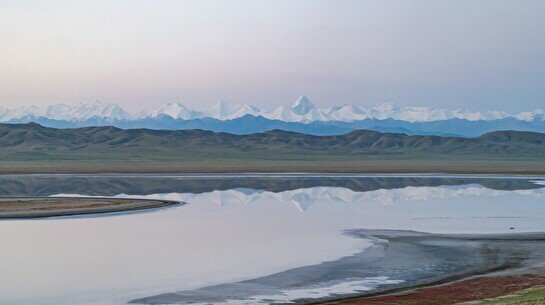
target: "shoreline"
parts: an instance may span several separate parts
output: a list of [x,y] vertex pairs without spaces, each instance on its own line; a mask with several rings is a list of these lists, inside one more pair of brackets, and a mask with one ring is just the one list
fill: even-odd
[[[402,305],[434,305],[438,304],[447,305],[464,304],[469,301],[479,305],[481,301],[509,296],[534,288],[545,288],[545,265],[539,263],[530,251],[524,254],[513,251],[518,256],[513,262],[506,261],[502,264],[486,269],[470,271],[466,273],[451,275],[426,282],[389,289],[381,289],[368,293],[362,293],[358,295],[321,300],[304,303],[308,305],[331,305],[335,304],[348,305],[371,305],[375,304]],[[538,232],[530,233],[497,234],[481,235],[442,235],[448,238],[482,241],[535,242],[545,244],[545,233]],[[412,231],[392,231],[395,237],[405,234],[412,235]],[[440,236],[437,234],[430,234],[430,236]],[[415,232],[418,236],[421,233]],[[382,235],[385,239],[388,236]]]
[[533,288],[545,289],[545,275],[541,274],[523,274],[519,275],[476,276],[445,283],[437,283],[395,292],[381,293],[359,297],[341,299],[333,301],[310,303],[308,304],[323,305],[331,305],[336,304],[343,305],[371,305],[375,304],[402,305],[461,305],[470,302],[477,305],[486,300],[495,300],[515,295]]
[[523,179],[529,180],[536,179],[545,179],[545,172],[541,174],[527,173],[485,173],[477,172],[473,173],[431,172],[342,172],[302,171],[281,171],[277,172],[255,171],[244,171],[238,172],[234,171],[216,172],[185,172],[181,171],[165,172],[155,172],[151,171],[137,172],[94,172],[90,173],[80,172],[74,172],[60,173],[50,172],[42,173],[38,172],[20,173],[5,173],[0,171],[0,178],[19,177],[59,177],[82,178],[93,177],[138,178],[142,177],[147,178],[161,177],[180,178],[279,178],[319,178],[323,177],[328,178],[481,178],[492,179],[496,178]]
[[75,173],[86,174],[109,173],[182,173],[204,174],[211,173],[285,173],[296,172],[319,173],[387,174],[434,173],[467,174],[500,174],[531,175],[545,175],[545,162],[541,159],[522,159],[518,158],[492,159],[462,159],[429,157],[431,158],[418,158],[409,156],[405,158],[354,158],[303,160],[272,160],[251,158],[229,159],[191,159],[185,160],[169,159],[114,160],[90,159],[75,160],[71,162],[63,160],[52,160],[46,163],[42,161],[28,160],[8,160],[0,161],[0,174],[71,174]]
[[[305,291],[319,287],[326,289],[333,283],[364,281],[378,277],[384,278],[385,282],[367,292],[358,289],[340,294],[331,291],[328,296],[319,297],[303,296],[290,300],[298,304],[357,304],[362,300],[389,295],[405,294],[413,290],[451,284],[477,277],[482,277],[491,275],[511,277],[533,272],[533,268],[542,263],[545,256],[545,232],[531,233],[461,235],[445,234],[434,234],[397,230],[350,230],[345,233],[356,238],[376,240],[372,246],[360,253],[337,260],[316,265],[300,267],[282,272],[240,282],[215,285],[192,290],[167,292],[131,300],[129,304],[185,304],[208,301],[219,304],[228,304],[235,301],[273,302],[279,296],[279,301],[292,291]],[[238,291],[234,297],[229,291]],[[362,304],[383,304],[379,302]],[[389,284],[387,280],[395,281]]]
[[290,174],[294,172],[310,174],[332,174],[375,175],[411,175],[424,174],[467,175],[513,176],[545,176],[545,170],[540,169],[536,170],[484,170],[480,169],[470,170],[453,170],[445,169],[431,170],[427,169],[417,170],[410,169],[406,170],[365,170],[344,168],[335,170],[320,168],[314,169],[289,167],[285,170],[271,170],[264,168],[238,169],[240,170],[211,168],[212,169],[195,170],[183,168],[167,169],[147,168],[140,170],[121,168],[115,168],[111,170],[93,169],[44,170],[35,168],[22,170],[4,170],[0,169],[0,176],[19,175],[107,175],[125,174],[127,175],[134,174],[159,174],[163,175],[178,174],[182,173],[187,174],[201,175],[216,174],[240,174],[240,175],[257,173],[266,174]]
[[20,197],[16,198],[0,198],[0,220],[17,220],[62,217],[90,215],[88,216],[130,212],[145,211],[155,209],[165,208],[182,204],[184,204],[176,201],[144,199],[97,198],[87,197]]

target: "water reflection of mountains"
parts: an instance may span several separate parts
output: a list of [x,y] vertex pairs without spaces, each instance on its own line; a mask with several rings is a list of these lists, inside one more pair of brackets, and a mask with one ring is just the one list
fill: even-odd
[[477,184],[489,189],[500,190],[525,190],[541,188],[545,186],[534,183],[530,180],[506,178],[426,177],[245,177],[174,177],[170,176],[138,177],[92,176],[88,177],[48,176],[6,176],[0,178],[0,196],[47,196],[61,193],[68,194],[77,194],[97,196],[111,196],[120,194],[141,195],[164,193],[202,193],[240,188],[244,188],[274,192],[280,192],[305,188],[322,187],[341,187],[349,189],[355,192],[365,192],[383,189],[397,189],[407,187],[421,187],[458,186],[470,184]]

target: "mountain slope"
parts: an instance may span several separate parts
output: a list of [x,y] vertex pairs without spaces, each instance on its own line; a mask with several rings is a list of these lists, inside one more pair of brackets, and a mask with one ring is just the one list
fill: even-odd
[[181,172],[382,172],[404,173],[408,172],[503,173],[545,174],[545,134],[528,132],[505,131],[488,133],[474,138],[421,136],[360,130],[341,135],[319,136],[276,130],[246,135],[239,135],[199,130],[181,130],[177,131],[140,129],[125,130],[114,127],[94,127],[63,129],[48,128],[35,124],[0,124],[0,173],[115,173],[136,172],[140,173]]
[[101,150],[105,149],[115,151],[131,150],[160,151],[165,150],[174,153],[180,149],[202,150],[208,153],[225,149],[242,152],[283,152],[329,154],[448,154],[454,154],[512,156],[545,156],[545,134],[529,132],[507,131],[491,132],[475,138],[448,137],[409,135],[397,133],[382,133],[364,130],[354,131],[343,135],[329,136],[315,136],[298,133],[276,130],[246,135],[238,135],[197,130],[168,131],[164,130],[134,129],[125,130],[113,127],[92,127],[72,129],[54,129],[31,123],[19,125],[0,124],[0,151],[16,151],[28,153],[37,152],[71,152]]

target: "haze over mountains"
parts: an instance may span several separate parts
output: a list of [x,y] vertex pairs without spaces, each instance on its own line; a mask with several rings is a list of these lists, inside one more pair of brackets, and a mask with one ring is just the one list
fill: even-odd
[[176,130],[181,129],[199,129],[238,134],[247,134],[277,129],[299,132],[316,135],[337,135],[360,129],[366,129],[384,132],[401,132],[406,134],[475,136],[495,130],[512,130],[545,132],[545,113],[542,109],[514,114],[498,111],[472,112],[461,110],[434,109],[427,107],[399,107],[390,103],[384,103],[371,108],[365,108],[349,104],[327,108],[319,108],[305,96],[301,96],[290,108],[283,105],[266,111],[247,104],[229,104],[221,101],[206,111],[190,109],[179,103],[168,103],[154,111],[144,113],[134,114],[128,112],[116,104],[97,102],[91,105],[81,104],[74,106],[59,104],[42,107],[32,106],[13,109],[0,108],[0,122],[13,123],[21,123],[36,122],[45,126],[59,128],[112,125],[121,128],[142,128]]

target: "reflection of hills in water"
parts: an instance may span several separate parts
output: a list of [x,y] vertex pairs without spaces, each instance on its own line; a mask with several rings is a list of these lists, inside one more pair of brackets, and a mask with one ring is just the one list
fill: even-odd
[[325,187],[341,187],[354,192],[364,192],[412,187],[461,186],[471,184],[479,185],[485,188],[495,190],[527,190],[544,188],[545,186],[523,179],[496,178],[436,177],[305,177],[300,176],[252,177],[226,176],[213,178],[204,176],[194,177],[172,176],[130,176],[124,177],[116,176],[4,176],[0,178],[0,196],[48,196],[61,193],[67,193],[97,196],[112,196],[120,194],[139,195],[174,193],[209,193],[215,191],[238,189],[258,190],[276,193],[292,190]]
[[[138,195],[119,194],[114,197],[123,198],[139,198],[160,199],[190,202],[198,200],[212,202],[221,207],[229,205],[250,205],[260,201],[274,201],[280,203],[291,202],[302,212],[306,211],[317,201],[329,204],[375,203],[384,204],[392,204],[402,201],[422,201],[434,199],[460,198],[469,196],[494,197],[512,194],[537,198],[545,198],[545,188],[513,191],[487,189],[481,186],[473,185],[467,185],[460,187],[407,187],[399,189],[383,189],[365,192],[358,192],[342,187],[323,187],[305,188],[280,192],[274,192],[241,188],[221,191],[214,191],[206,193],[173,193]],[[74,194],[56,194],[60,196],[70,196]]]

